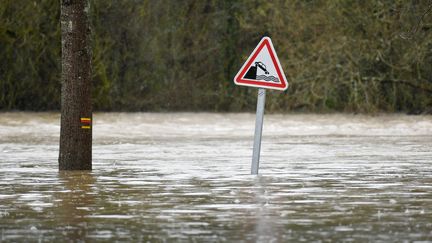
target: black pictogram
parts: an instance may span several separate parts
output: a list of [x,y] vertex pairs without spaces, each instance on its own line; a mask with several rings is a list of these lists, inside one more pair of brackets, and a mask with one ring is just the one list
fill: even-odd
[[[258,80],[271,81],[275,82],[279,82],[279,79],[276,77],[269,75],[268,76],[269,72],[268,72],[265,64],[261,62],[255,62],[255,65],[250,67],[246,74],[245,74],[244,78],[249,79]],[[257,70],[259,67],[262,71],[263,70],[266,75],[258,75],[257,77]]]

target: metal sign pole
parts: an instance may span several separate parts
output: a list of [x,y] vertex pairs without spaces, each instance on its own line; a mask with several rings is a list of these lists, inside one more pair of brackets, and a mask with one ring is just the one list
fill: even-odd
[[256,113],[256,117],[255,132],[254,137],[253,154],[252,159],[251,174],[254,175],[258,174],[259,164],[260,153],[261,141],[263,122],[265,103],[266,90],[262,88],[259,88],[258,91],[257,109]]

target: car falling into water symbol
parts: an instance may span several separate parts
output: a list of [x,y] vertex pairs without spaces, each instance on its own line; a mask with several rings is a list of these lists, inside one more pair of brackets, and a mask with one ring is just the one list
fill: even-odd
[[[255,62],[255,65],[250,67],[246,74],[245,74],[244,78],[249,79],[258,80],[271,81],[279,83],[279,79],[273,76],[266,76],[270,74],[269,73],[265,64],[261,62]],[[258,68],[262,70],[267,75],[258,75],[257,77],[257,72]]]

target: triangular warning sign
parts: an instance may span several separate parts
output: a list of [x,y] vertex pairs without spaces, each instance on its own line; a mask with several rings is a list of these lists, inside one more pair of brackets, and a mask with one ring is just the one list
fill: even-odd
[[268,37],[263,37],[245,63],[237,74],[234,79],[235,84],[239,85],[280,90],[286,90],[288,87],[288,83],[270,38]]

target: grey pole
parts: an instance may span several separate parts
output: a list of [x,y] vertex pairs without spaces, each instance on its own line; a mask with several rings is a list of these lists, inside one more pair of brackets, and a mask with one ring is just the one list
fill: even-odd
[[258,174],[259,164],[260,153],[261,141],[263,122],[265,103],[266,90],[262,88],[259,88],[258,91],[257,107],[256,116],[255,132],[254,137],[253,154],[252,159],[251,174],[255,175]]

